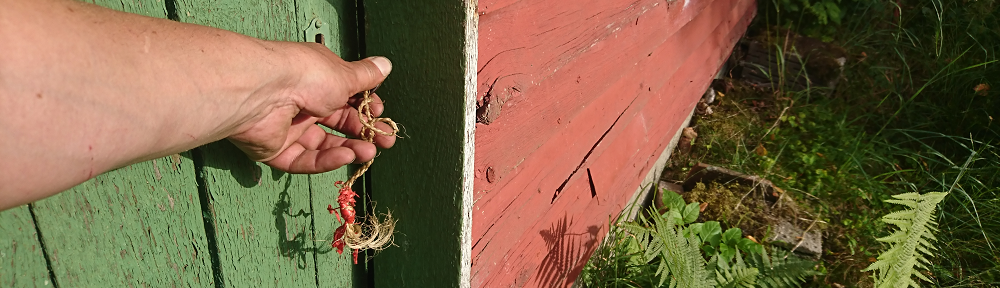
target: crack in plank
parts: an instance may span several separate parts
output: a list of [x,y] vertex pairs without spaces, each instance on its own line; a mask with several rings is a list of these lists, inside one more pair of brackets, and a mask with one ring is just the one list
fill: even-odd
[[609,127],[594,144],[584,157],[580,163],[556,190],[554,194],[550,203],[551,205],[557,199],[561,192],[573,177],[586,163],[589,158],[604,139],[615,126],[621,118],[629,109],[632,105],[636,99],[639,99],[637,94],[630,102],[629,104],[621,113]]

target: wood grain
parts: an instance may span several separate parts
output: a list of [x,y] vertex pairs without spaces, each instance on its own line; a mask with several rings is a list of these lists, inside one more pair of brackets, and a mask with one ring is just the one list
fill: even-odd
[[[589,6],[552,11],[508,1],[485,9],[481,30],[501,34],[514,30],[523,35],[540,35],[553,28],[552,38],[580,35],[594,42],[571,39],[540,42],[516,50],[486,47],[481,37],[481,50],[508,51],[481,54],[480,62],[494,60],[480,67],[481,78],[490,69],[498,70],[493,75],[518,75],[483,79],[479,84],[496,82],[491,91],[511,91],[496,87],[518,87],[519,93],[512,93],[501,117],[491,125],[477,126],[477,199],[473,225],[473,287],[515,286],[548,287],[569,285],[606,230],[608,217],[621,211],[635,189],[669,142],[753,16],[753,1],[716,0],[712,1],[669,2],[637,1],[618,8],[586,13]],[[526,18],[550,19],[539,27],[519,27],[515,19],[500,25],[488,23],[489,11]],[[559,17],[543,17],[535,14],[553,14],[577,25],[553,23]],[[488,169],[496,170],[492,184],[481,174]],[[539,57],[507,56],[502,55],[530,52]],[[500,46],[517,41],[497,37]],[[609,28],[611,35],[595,32]],[[613,1],[603,6],[616,7],[619,3]]]
[[[90,286],[213,286],[207,248],[194,179],[194,167],[190,159],[177,155],[167,157],[136,164],[108,172],[58,195],[33,203],[38,228],[42,235],[57,282],[65,287]],[[166,10],[163,1],[91,1],[104,7],[160,18],[166,18]],[[43,266],[40,272],[49,273]]]
[[[292,287],[328,286],[341,287],[351,286],[354,281],[349,255],[330,253],[329,240],[318,239],[312,223],[331,228],[336,220],[332,215],[316,215],[312,209],[326,213],[325,207],[337,197],[333,182],[346,179],[347,168],[323,174],[292,176],[252,161],[224,140],[194,151],[202,162],[196,168],[190,152],[137,164],[106,173],[61,194],[35,203],[38,220],[58,284],[65,286],[163,287],[167,286]],[[349,61],[358,58],[355,2],[306,0],[302,1],[176,1],[177,14],[181,21],[218,27],[265,39],[305,41],[302,26],[315,17],[324,18],[328,33],[324,35],[329,47]],[[45,262],[27,206],[0,213],[0,263],[17,262],[17,269],[0,269],[0,282],[18,287],[51,285]],[[100,1],[95,4],[153,17],[165,18],[168,11],[162,0]],[[319,237],[331,238],[330,228],[319,231]],[[219,263],[214,271],[210,255],[216,255]],[[196,179],[196,169],[203,185],[201,194]],[[203,208],[200,199],[203,195],[209,205]],[[206,230],[203,219],[209,219],[210,229]]]
[[[326,173],[309,175],[309,187],[311,198],[312,220],[314,224],[311,238],[313,239],[317,283],[321,287],[365,287],[365,274],[366,258],[359,257],[359,265],[354,265],[351,253],[338,254],[331,246],[334,230],[341,224],[336,217],[327,212],[328,205],[338,206],[336,201],[340,189],[334,184],[338,181],[345,181],[356,168],[348,166]],[[333,0],[305,0],[298,2],[300,23],[310,23],[314,19],[319,19],[324,22],[324,37],[327,47],[347,61],[359,60],[360,53],[358,45],[358,31],[356,15],[356,5],[353,1]],[[363,214],[363,201],[359,200],[359,210]],[[311,42],[316,39],[303,38],[304,42]],[[357,185],[356,189],[361,189],[363,185]],[[338,135],[342,134],[326,129]],[[358,193],[363,196],[362,189]]]
[[374,287],[468,287],[469,211],[471,197],[472,127],[474,120],[474,97],[473,93],[475,74],[475,1],[448,0],[415,1],[365,0],[367,55],[386,55],[394,64],[393,72],[379,90],[379,96],[387,102],[387,115],[403,126],[403,136],[393,148],[382,152],[372,169],[372,197],[377,204],[377,211],[390,210],[398,220],[395,247],[390,247],[375,256]]
[[165,2],[170,0],[79,0],[82,2],[89,2],[108,8],[120,11],[123,11],[158,18],[166,18],[167,12]]
[[[710,1],[694,1],[685,8],[679,3],[648,0],[623,4],[618,1],[605,1],[606,5],[573,6],[549,1],[541,3],[509,5],[490,15],[491,7],[482,17],[481,30],[487,31],[481,37],[479,97],[491,88],[496,93],[511,92],[503,114],[495,124],[477,126],[477,180],[482,179],[484,170],[492,168],[498,181],[475,181],[477,207],[489,202],[495,197],[504,197],[504,193],[483,193],[507,186],[512,177],[506,177],[511,173],[518,173],[526,158],[557,134],[565,134],[566,127],[588,109],[600,109],[607,112],[602,119],[587,120],[591,124],[604,123],[590,128],[603,133],[633,98],[627,93],[604,93],[612,90],[613,86],[630,84],[626,91],[637,91],[655,84],[653,76],[666,79],[670,75],[640,75],[649,79],[637,78],[634,67],[646,63],[664,43],[675,46],[669,53],[676,53],[672,62],[662,63],[676,68],[682,59],[695,48],[687,42],[665,42],[701,12]],[[473,228],[475,236],[481,235],[481,225],[489,225],[503,210],[480,211]],[[543,187],[542,191],[557,190],[570,173],[563,168],[550,170],[555,182],[554,187]],[[589,148],[600,138],[598,134],[570,142]],[[600,95],[610,95],[612,107],[592,106]],[[556,161],[557,165],[566,164],[571,172],[580,161]],[[573,59],[565,59],[565,49],[576,51]],[[533,26],[535,18],[548,20],[545,25]],[[552,22],[566,22],[550,33]],[[568,47],[562,43],[579,42],[587,44]],[[557,39],[553,40],[541,38],[550,34]],[[566,5],[580,10],[568,12]],[[508,202],[507,198],[496,200],[501,203]],[[532,18],[531,13],[541,14]],[[505,137],[514,134],[519,137]]]
[[[300,23],[309,24],[313,18],[321,19],[324,23],[322,27],[329,28],[324,30],[327,34],[325,36],[327,46],[335,53],[345,60],[350,61],[360,60],[359,33],[357,14],[357,4],[355,1],[343,0],[297,0],[299,19]],[[303,39],[300,41],[309,42],[315,42],[314,39]]]
[[277,287],[299,287],[316,286],[316,270],[313,257],[314,243],[312,236],[312,211],[310,201],[308,177],[304,175],[291,175],[250,160],[229,142],[218,142],[199,148],[205,160],[202,172],[204,189],[208,189],[209,217],[214,234],[222,282],[228,287],[268,286]]
[[303,30],[308,23],[300,23],[295,11],[295,1],[226,0],[175,0],[178,18],[182,22],[191,23],[215,27],[266,40],[301,41]]
[[57,282],[63,287],[187,286],[204,287],[213,286],[209,252],[202,222],[201,209],[194,177],[194,165],[188,156],[174,155],[147,162],[135,164],[100,175],[69,190],[33,204],[37,220]]
[[46,265],[42,249],[38,241],[36,229],[27,205],[23,205],[4,211],[0,212],[0,286],[7,287],[42,287],[52,285]]
[[[230,287],[304,287],[317,285],[314,251],[316,246],[313,236],[313,210],[310,200],[309,177],[305,175],[291,175],[250,160],[229,142],[224,140],[198,148],[204,164],[200,175],[207,198],[210,223],[217,249],[219,274],[224,285]],[[303,29],[308,23],[301,23],[302,16],[296,13],[295,1],[179,0],[176,4],[179,21],[216,27],[267,40],[300,41],[304,38]]]

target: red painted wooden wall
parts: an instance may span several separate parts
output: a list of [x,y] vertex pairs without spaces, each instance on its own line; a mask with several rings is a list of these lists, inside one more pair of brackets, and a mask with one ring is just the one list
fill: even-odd
[[480,107],[475,133],[475,172],[472,217],[471,287],[549,287],[570,285],[607,231],[609,217],[622,211],[650,173],[660,169],[656,165],[710,83],[755,14],[755,0],[603,0],[581,1],[541,0],[479,0],[478,98]]

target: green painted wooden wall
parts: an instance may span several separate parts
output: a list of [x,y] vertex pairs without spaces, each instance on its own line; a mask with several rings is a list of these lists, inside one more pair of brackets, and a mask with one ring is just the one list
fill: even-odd
[[[249,160],[231,144],[224,140],[191,151],[133,165],[103,174],[68,191],[37,202],[0,212],[0,287],[367,287],[367,266],[351,264],[349,255],[339,255],[329,247],[333,229],[337,226],[335,217],[327,213],[326,204],[336,203],[337,189],[332,186],[335,181],[346,179],[350,167],[318,175],[291,175]],[[356,1],[342,0],[298,0],[294,1],[236,0],[97,0],[95,4],[122,11],[221,28],[268,40],[313,41],[315,36],[305,33],[322,33],[327,46],[347,60],[358,60],[360,51]],[[307,29],[314,19],[320,20],[320,27]]]
[[404,137],[394,148],[383,152],[372,172],[372,199],[377,203],[379,212],[389,209],[399,220],[395,242],[398,246],[382,251],[374,260],[374,283],[376,287],[470,287],[473,160],[477,54],[477,17],[475,0],[427,0],[421,1],[365,0],[366,50],[370,55],[385,55],[395,63],[392,74],[379,90],[394,120],[403,125]]

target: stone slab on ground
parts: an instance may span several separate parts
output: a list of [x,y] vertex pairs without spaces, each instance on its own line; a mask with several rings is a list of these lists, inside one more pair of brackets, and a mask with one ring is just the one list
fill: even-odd
[[[818,231],[810,230],[803,233],[802,229],[787,221],[782,220],[778,222],[774,230],[775,236],[770,240],[773,244],[790,250],[794,248],[794,252],[805,254],[810,256],[819,257],[822,252],[822,236]],[[801,245],[796,246],[801,239]],[[803,241],[803,234],[805,236]]]

